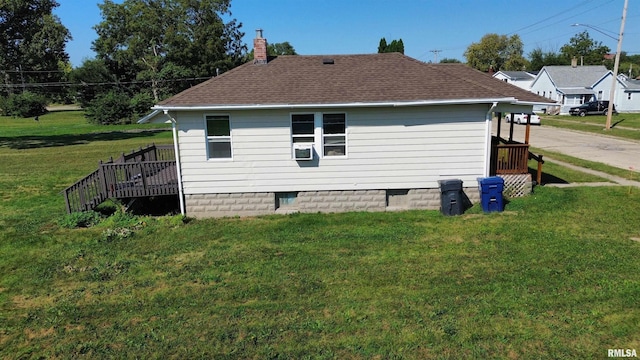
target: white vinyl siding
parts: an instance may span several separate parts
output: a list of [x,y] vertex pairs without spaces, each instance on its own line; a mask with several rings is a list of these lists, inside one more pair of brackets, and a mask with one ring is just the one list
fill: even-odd
[[[305,114],[348,114],[348,124],[345,128],[345,136],[348,141],[348,156],[322,157],[312,162],[300,162],[292,159],[292,114],[286,110],[244,111],[230,111],[233,139],[232,147],[233,161],[224,162],[206,161],[205,130],[202,126],[202,112],[181,112],[177,114],[179,129],[179,142],[185,194],[255,192],[282,192],[340,190],[438,188],[438,180],[454,178],[463,180],[466,186],[475,186],[477,177],[483,177],[486,136],[485,138],[487,105],[464,105],[460,106],[445,106],[335,110],[309,109]],[[316,147],[318,154],[324,150]]]

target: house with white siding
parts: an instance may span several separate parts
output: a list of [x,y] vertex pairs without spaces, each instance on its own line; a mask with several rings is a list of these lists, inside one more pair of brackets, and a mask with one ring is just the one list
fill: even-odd
[[633,79],[623,74],[619,74],[615,96],[616,99],[614,103],[618,112],[625,113],[635,113],[640,112],[640,80]]
[[499,71],[492,75],[495,78],[516,86],[526,90],[530,89],[532,83],[536,76],[536,74],[525,71]]
[[399,209],[438,209],[440,205],[439,180],[462,179],[465,193],[472,202],[479,201],[477,178],[491,175],[492,148],[491,123],[496,112],[531,112],[533,105],[549,103],[546,99],[511,85],[461,64],[427,64],[398,53],[355,55],[266,57],[266,41],[259,30],[254,43],[255,60],[193,87],[157,104],[153,115],[143,120],[172,122],[182,208],[189,216],[206,217],[266,214],[291,211],[308,212],[379,211]]
[[579,66],[546,66],[542,68],[531,85],[530,91],[549,99],[557,102],[560,107],[559,114],[569,114],[569,109],[592,100],[609,100],[611,72],[606,67],[601,65],[595,66]]
[[[594,66],[578,66],[574,64],[574,66],[546,66],[540,71],[531,85],[530,91],[557,102],[560,107],[559,114],[569,114],[569,109],[589,101],[602,100],[611,100],[611,84],[614,74],[604,66],[600,65]],[[614,104],[618,112],[640,112],[640,97],[636,95],[640,90],[637,80],[629,79],[624,75],[619,75],[616,83]]]

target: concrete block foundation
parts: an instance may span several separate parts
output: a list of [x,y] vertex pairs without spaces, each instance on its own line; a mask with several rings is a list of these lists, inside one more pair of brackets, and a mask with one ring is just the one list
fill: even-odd
[[[272,192],[252,193],[197,194],[184,196],[187,215],[192,217],[201,218],[239,216],[252,216],[272,214],[297,212],[306,213],[332,213],[358,211],[370,211],[374,212],[406,210],[412,209],[435,210],[440,210],[440,189],[427,188],[423,189],[364,190],[322,191],[309,191],[286,193],[276,193]],[[472,204],[481,201],[477,186],[462,189]],[[283,201],[283,196],[288,201]]]

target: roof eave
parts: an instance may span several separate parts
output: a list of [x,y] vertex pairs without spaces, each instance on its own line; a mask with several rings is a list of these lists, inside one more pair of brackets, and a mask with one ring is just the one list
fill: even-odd
[[442,100],[397,101],[381,102],[362,102],[340,103],[312,103],[290,104],[285,103],[281,104],[228,104],[206,105],[156,105],[151,109],[156,110],[185,111],[207,111],[238,110],[263,110],[286,109],[319,108],[355,108],[378,107],[402,107],[425,106],[448,105],[461,105],[484,104],[503,103],[523,105],[554,104],[552,102],[548,103],[524,101],[521,101],[513,97],[505,98],[456,99]]

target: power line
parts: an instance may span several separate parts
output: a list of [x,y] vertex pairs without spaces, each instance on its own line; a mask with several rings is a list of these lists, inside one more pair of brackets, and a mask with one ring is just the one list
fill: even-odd
[[[139,80],[141,81],[103,82],[89,82],[91,83],[83,82],[78,83],[76,82],[52,82],[38,83],[12,84],[0,84],[0,87],[11,88],[20,88],[25,87],[29,88],[44,87],[53,87],[76,86],[91,86],[114,85],[148,84],[155,82],[152,80]],[[169,79],[155,80],[156,82],[161,83],[185,81],[192,81],[207,80],[212,78],[210,77],[193,77],[191,78],[185,78]]]
[[[575,17],[575,16],[583,14],[592,10],[592,8],[578,14],[574,14],[570,12],[575,9],[579,8],[593,1],[591,0],[584,0],[583,3],[560,12],[542,19],[534,23],[513,31],[506,35],[511,35],[543,23],[562,15],[566,15],[568,13],[571,13],[571,17]],[[540,29],[535,29],[531,32],[539,30]],[[608,2],[612,2],[612,0]],[[565,21],[564,20],[559,21]]]
[[58,70],[24,70],[22,71],[18,70],[0,70],[0,72],[7,73],[63,73],[66,71]]

